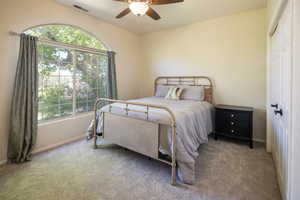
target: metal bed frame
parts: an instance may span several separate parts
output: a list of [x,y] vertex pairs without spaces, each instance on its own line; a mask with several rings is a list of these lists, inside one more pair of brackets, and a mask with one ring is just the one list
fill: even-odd
[[[104,98],[100,98],[96,100],[94,108],[94,122],[96,122],[96,118],[98,107],[100,103],[109,103],[109,112],[103,112],[103,129],[102,138],[107,138],[112,142],[160,161],[168,164],[172,166],[171,182],[172,186],[176,184],[176,121],[174,113],[168,108],[163,106],[124,101],[125,100],[116,100]],[[213,88],[211,78],[204,76],[162,76],[155,79],[155,93],[158,85],[171,86],[200,86],[205,88],[205,100],[213,104]],[[160,125],[165,125],[170,126],[172,130],[171,145],[171,162],[170,162],[159,157],[159,141],[160,135],[159,131]],[[170,118],[170,124],[165,124],[149,120],[149,109],[151,108],[165,110],[168,114]],[[125,110],[125,115],[111,113],[113,107],[112,103],[119,103],[125,105],[124,112]],[[137,138],[141,140],[145,137],[143,145],[133,144],[127,139],[126,134],[132,138]],[[146,119],[135,118],[129,115],[129,112],[136,112],[145,114]],[[93,133],[94,139],[94,148],[98,149],[97,141],[96,126],[94,125]],[[145,107],[145,111],[138,110],[127,108],[130,105]],[[141,133],[140,128],[144,126],[148,126]],[[133,125],[137,125],[138,128],[132,128]],[[149,139],[153,134],[153,139]],[[118,126],[113,126],[117,124]],[[121,126],[121,128],[117,127]]]

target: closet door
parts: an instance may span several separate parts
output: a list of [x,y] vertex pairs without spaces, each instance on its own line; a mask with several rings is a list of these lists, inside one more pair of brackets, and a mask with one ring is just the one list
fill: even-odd
[[287,184],[288,154],[288,134],[290,131],[290,118],[289,120],[290,112],[291,88],[292,50],[292,43],[291,8],[291,4],[288,4],[281,18],[275,34],[271,37],[271,45],[270,64],[271,68],[270,73],[270,99],[272,103],[271,107],[269,108],[272,113],[272,124],[274,132],[272,150],[277,172],[279,185],[284,199],[285,197]]

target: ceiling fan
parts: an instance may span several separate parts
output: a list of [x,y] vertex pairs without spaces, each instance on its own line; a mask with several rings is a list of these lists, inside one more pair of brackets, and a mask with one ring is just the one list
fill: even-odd
[[149,6],[154,5],[159,5],[170,4],[175,3],[184,2],[184,0],[113,0],[115,1],[124,2],[129,4],[129,7],[121,12],[120,14],[116,16],[117,19],[121,18],[130,13],[131,11],[134,15],[139,16],[147,15],[150,17],[155,20],[159,20],[161,18],[159,14],[153,9]]

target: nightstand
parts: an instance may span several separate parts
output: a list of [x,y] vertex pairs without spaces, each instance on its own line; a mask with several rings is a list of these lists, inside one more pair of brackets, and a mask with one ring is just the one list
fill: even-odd
[[253,149],[253,108],[249,107],[234,106],[226,105],[216,105],[215,108],[216,111],[215,116],[215,127],[214,136],[217,141],[218,137],[219,136],[223,136],[239,140],[241,140],[249,142],[249,147]]

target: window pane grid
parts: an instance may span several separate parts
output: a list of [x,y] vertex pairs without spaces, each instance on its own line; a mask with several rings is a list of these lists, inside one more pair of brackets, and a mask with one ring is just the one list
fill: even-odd
[[[107,56],[103,55],[93,54],[74,50],[70,50],[54,47],[50,48],[46,45],[39,45],[39,55],[38,59],[39,63],[39,107],[38,120],[41,121],[59,118],[62,117],[74,115],[77,113],[88,112],[93,110],[94,104],[97,98],[102,97],[107,97]],[[45,52],[51,52],[51,55],[45,55]]]

